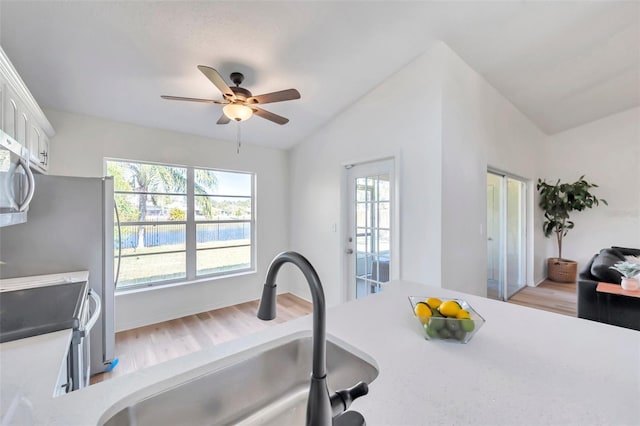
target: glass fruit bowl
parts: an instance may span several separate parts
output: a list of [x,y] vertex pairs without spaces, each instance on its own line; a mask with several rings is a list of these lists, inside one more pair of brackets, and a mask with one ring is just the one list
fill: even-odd
[[413,314],[418,320],[422,326],[427,340],[448,340],[460,343],[468,343],[483,325],[485,321],[467,302],[461,299],[440,299],[431,297],[415,296],[409,296]]

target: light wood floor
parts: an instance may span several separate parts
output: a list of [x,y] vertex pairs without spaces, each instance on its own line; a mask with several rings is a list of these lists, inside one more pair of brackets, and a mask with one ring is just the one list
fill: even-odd
[[575,317],[577,314],[577,306],[576,283],[558,283],[546,280],[535,287],[526,287],[514,295],[508,302],[511,303],[535,308]]
[[120,362],[112,372],[95,375],[91,378],[91,384],[98,383],[113,377],[120,376],[150,366],[244,336],[274,325],[309,314],[312,308],[310,302],[288,293],[277,296],[277,317],[270,321],[262,321],[256,317],[258,304],[257,300],[152,325],[116,333],[115,353]]
[[[120,361],[118,366],[111,372],[96,375],[91,378],[91,384],[98,383],[113,377],[119,376],[218,344],[250,334],[270,326],[309,314],[312,308],[310,303],[290,293],[277,296],[278,316],[272,321],[261,321],[256,316],[258,301],[253,301],[212,311],[202,313],[148,326],[117,333],[115,352]],[[509,302],[530,307],[572,316],[576,316],[576,284],[564,284],[546,281],[535,287],[527,287],[516,294]]]

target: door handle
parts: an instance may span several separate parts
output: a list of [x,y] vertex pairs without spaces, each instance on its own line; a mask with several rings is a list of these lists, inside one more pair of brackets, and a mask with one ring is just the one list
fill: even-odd
[[345,253],[348,254],[353,254],[353,250],[349,248],[350,249],[345,249]]

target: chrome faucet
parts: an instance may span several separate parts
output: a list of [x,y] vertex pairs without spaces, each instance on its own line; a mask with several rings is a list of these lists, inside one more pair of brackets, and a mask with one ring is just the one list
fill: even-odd
[[330,396],[327,384],[326,357],[326,308],[323,288],[316,271],[307,259],[298,253],[294,252],[283,252],[275,257],[271,263],[268,270],[257,315],[261,320],[273,320],[276,315],[276,285],[275,280],[281,266],[287,262],[292,263],[300,269],[305,277],[310,288],[313,306],[312,353],[312,370],[306,417],[306,426],[325,426],[343,424],[365,424],[361,414],[353,411],[344,413],[353,400],[368,393],[368,387],[366,383],[360,382],[351,388],[339,391]]

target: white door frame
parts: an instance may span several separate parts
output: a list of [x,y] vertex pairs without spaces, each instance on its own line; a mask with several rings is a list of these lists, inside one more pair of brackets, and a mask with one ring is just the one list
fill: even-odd
[[[354,173],[353,169],[357,167],[364,175],[371,175],[382,171],[389,174],[390,182],[390,254],[389,281],[400,280],[400,209],[399,182],[397,170],[397,157],[386,157],[378,159],[358,162],[351,162],[343,164],[342,194],[340,246],[342,251],[343,284],[342,282],[344,300],[354,300],[356,295],[354,275],[352,271],[355,252],[355,231],[352,226],[352,208],[355,203],[355,191],[351,181]],[[349,253],[350,249],[354,253]]]

